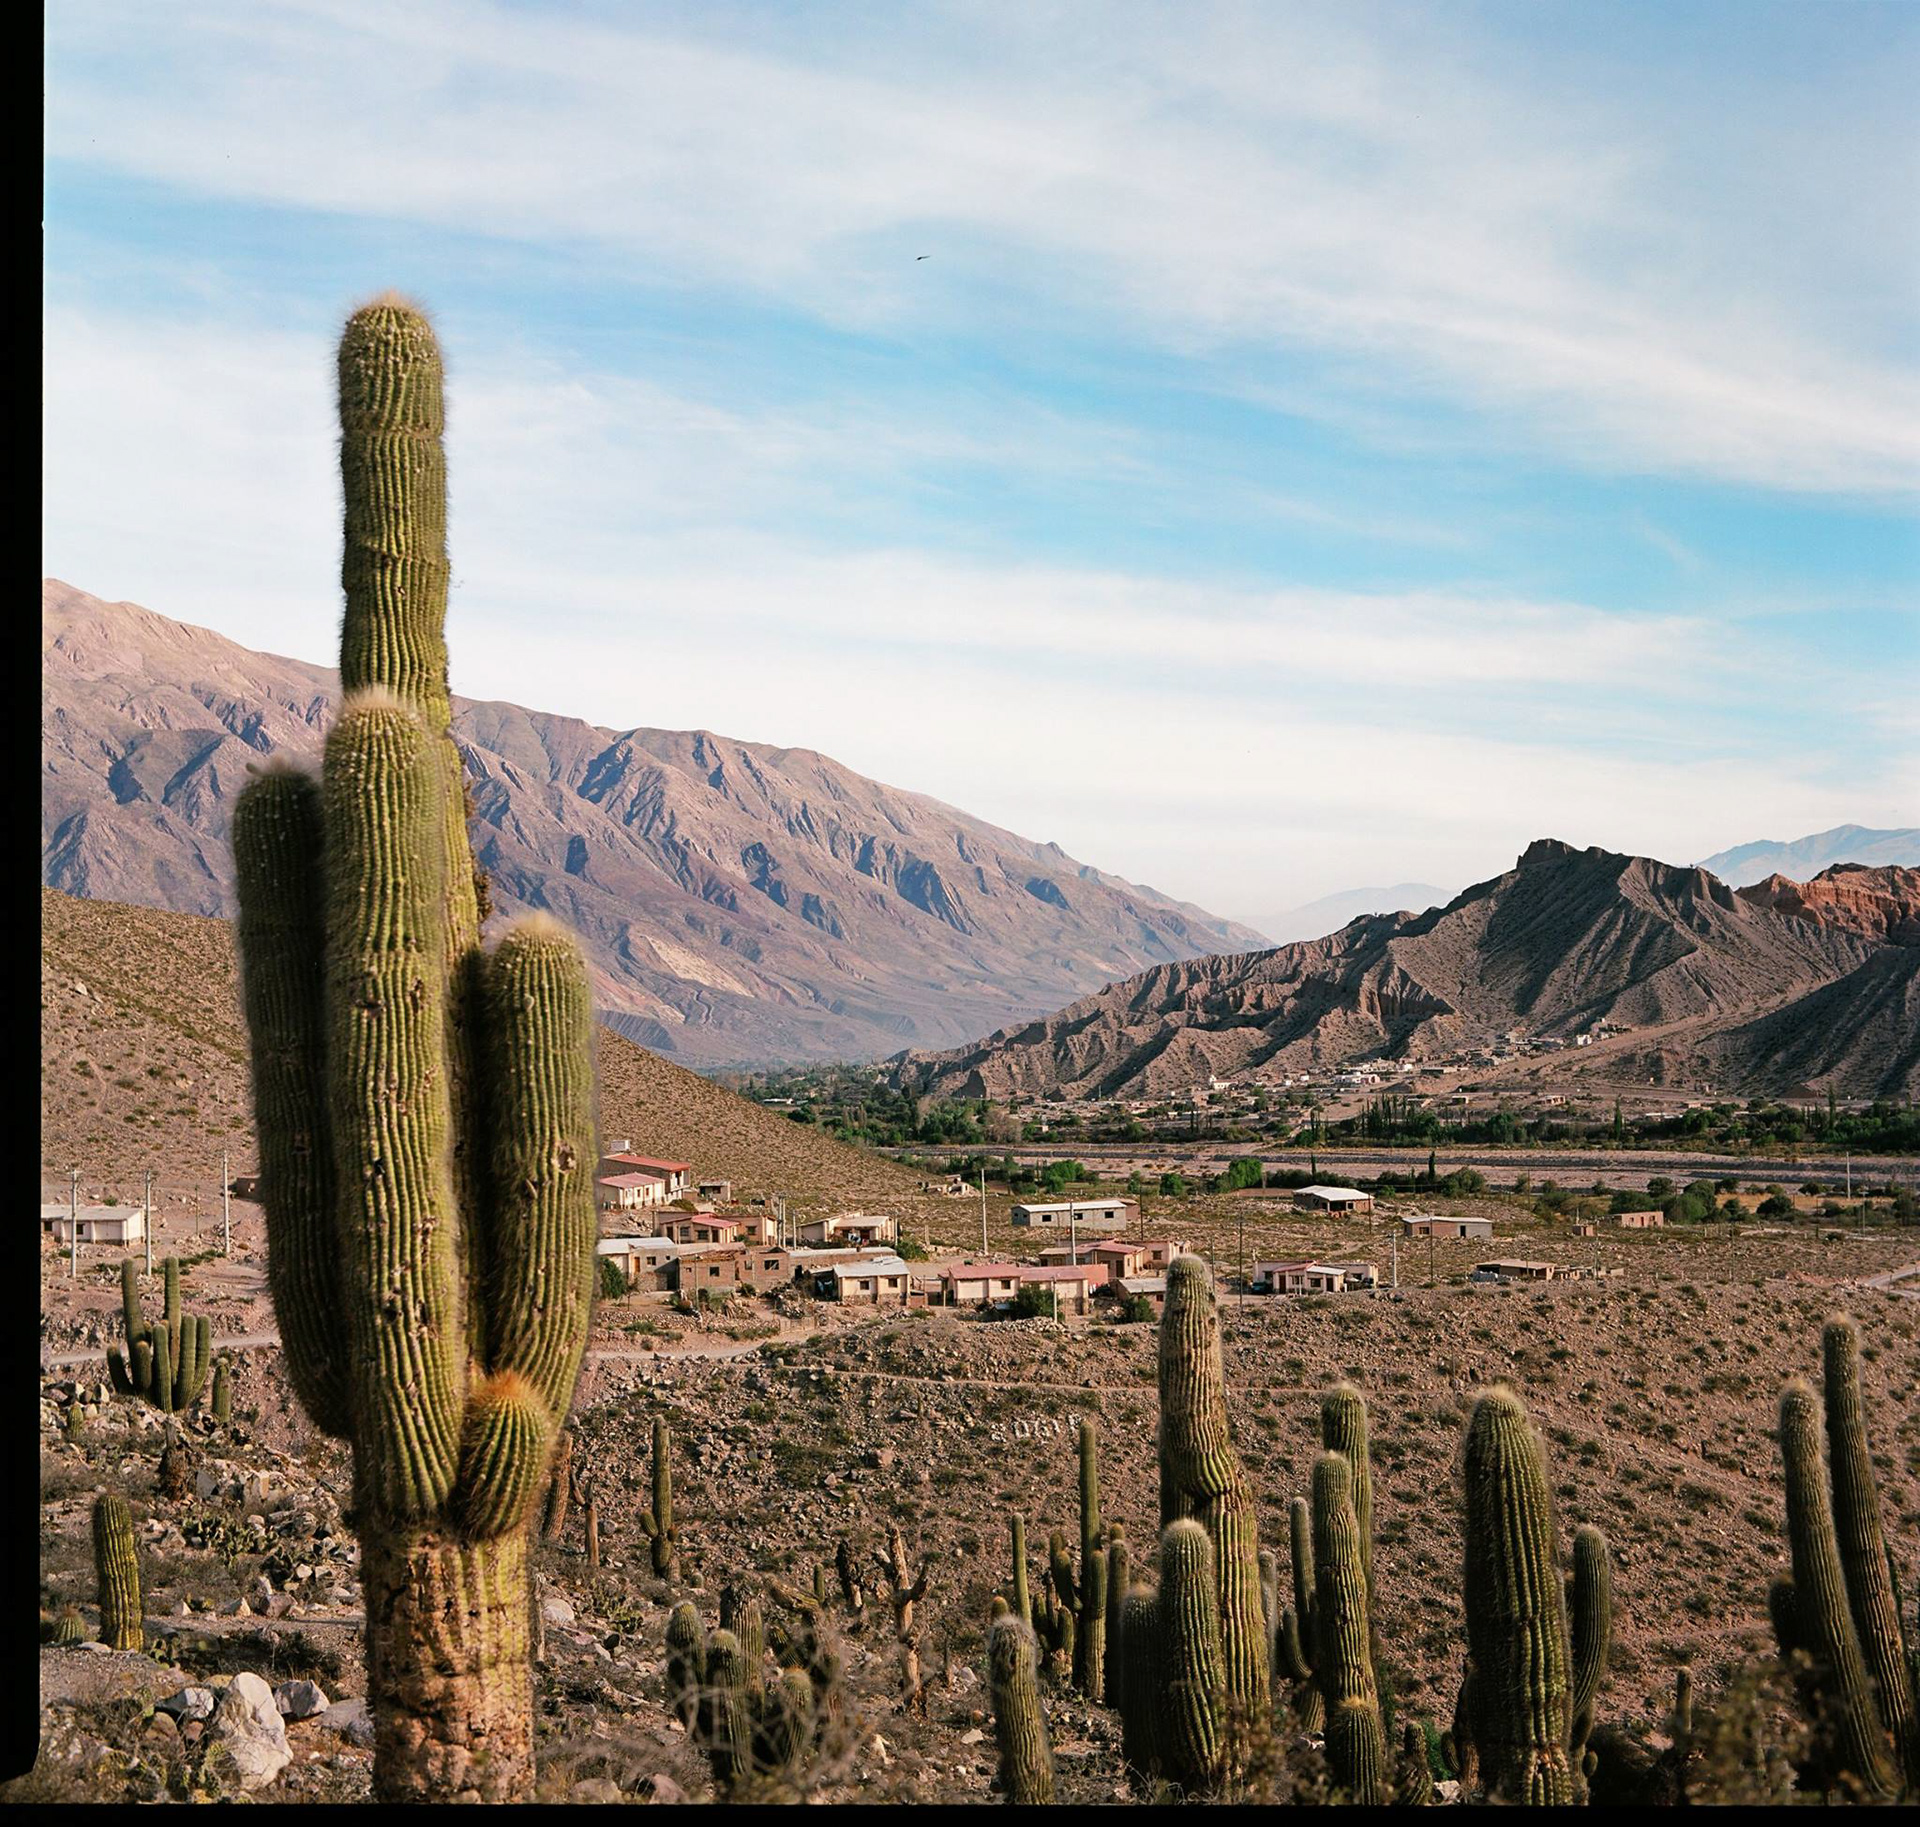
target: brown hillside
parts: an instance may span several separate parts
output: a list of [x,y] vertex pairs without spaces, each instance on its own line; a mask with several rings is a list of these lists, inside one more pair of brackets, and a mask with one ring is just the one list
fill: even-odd
[[1804,884],[1777,874],[1737,891],[1744,899],[1792,917],[1853,932],[1896,945],[1920,946],[1920,869],[1895,866],[1877,867],[1838,863]]
[[[1906,977],[1881,962],[1883,940],[1845,923],[1792,916],[1736,893],[1704,871],[1540,839],[1506,872],[1425,913],[1361,917],[1331,936],[1263,952],[1183,961],[1114,984],[1047,1019],[1004,1030],[968,1048],[898,1056],[896,1077],[934,1095],[1163,1096],[1255,1070],[1322,1072],[1364,1058],[1444,1059],[1500,1040],[1511,1031],[1564,1042],[1602,1019],[1654,1035],[1679,1065],[1710,1070],[1714,1084],[1745,1093],[1799,1088],[1817,1053],[1819,1083],[1848,1096],[1915,1089],[1913,1053],[1896,1042],[1910,1003]],[[1834,1017],[1812,1052],[1788,1062],[1778,1057],[1765,1018],[1793,1005]]]
[[[223,1146],[237,1175],[255,1167],[246,1043],[239,1008],[231,929],[225,921],[42,892],[42,1172],[57,1178],[78,1164],[87,1186],[137,1192],[142,1172],[151,1168],[166,1186],[217,1183]],[[904,1169],[769,1112],[603,1028],[597,1034],[602,1131],[630,1137],[647,1151],[691,1162],[699,1173],[732,1179],[737,1196],[781,1193],[803,1209],[868,1205],[898,1210],[918,1185]]]

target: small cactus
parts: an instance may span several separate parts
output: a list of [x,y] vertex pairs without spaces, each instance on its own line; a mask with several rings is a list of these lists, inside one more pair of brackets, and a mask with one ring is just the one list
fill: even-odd
[[683,1601],[675,1606],[669,1618],[666,1636],[667,1651],[665,1676],[670,1706],[685,1728],[691,1731],[697,1722],[700,1690],[705,1677],[707,1646],[705,1629],[697,1609],[691,1602]]
[[717,1787],[724,1795],[746,1780],[752,1772],[752,1720],[746,1661],[738,1638],[730,1631],[716,1630],[708,1640],[705,1678],[699,1720],[699,1735],[708,1755]]
[[678,1577],[677,1531],[673,1515],[670,1431],[665,1416],[655,1416],[652,1428],[652,1471],[653,1507],[640,1518],[640,1528],[649,1541],[651,1564],[656,1577],[674,1579]]
[[214,1366],[211,1400],[212,1413],[216,1421],[224,1425],[231,1421],[232,1405],[230,1362],[223,1355]]
[[1121,1635],[1121,1615],[1129,1583],[1129,1551],[1122,1527],[1116,1523],[1109,1527],[1106,1555],[1107,1608],[1104,1629],[1104,1663],[1102,1677],[1103,1696],[1109,1705],[1121,1705],[1122,1679],[1120,1639]]
[[126,1499],[115,1492],[97,1497],[92,1512],[94,1554],[101,1616],[101,1641],[113,1649],[138,1651],[144,1647],[143,1606],[132,1518]]
[[1015,1612],[991,1622],[988,1633],[988,1669],[1002,1788],[1009,1803],[1016,1805],[1050,1804],[1054,1799],[1054,1773],[1052,1753],[1039,1696],[1036,1644],[1033,1631]]
[[1161,1722],[1161,1642],[1155,1590],[1144,1583],[1131,1586],[1122,1600],[1118,1638],[1120,1658],[1119,1702],[1122,1718],[1124,1760],[1137,1785],[1149,1788],[1158,1770],[1157,1732]]
[[1435,1794],[1425,1735],[1418,1725],[1408,1721],[1403,1728],[1401,1752],[1396,1765],[1392,1799],[1398,1806],[1427,1806],[1432,1804]]
[[52,1627],[51,1641],[58,1646],[72,1646],[85,1640],[85,1626],[79,1608],[70,1604],[62,1608]]

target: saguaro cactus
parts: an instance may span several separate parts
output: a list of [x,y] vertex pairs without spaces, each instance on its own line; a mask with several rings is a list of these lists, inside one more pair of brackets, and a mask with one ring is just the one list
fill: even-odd
[[1363,1534],[1355,1508],[1353,1471],[1343,1453],[1325,1452],[1315,1462],[1312,1481],[1313,1548],[1316,1574],[1314,1621],[1317,1680],[1324,1708],[1326,1753],[1337,1783],[1353,1802],[1378,1806],[1391,1798],[1385,1739],[1371,1651]]
[[1264,1723],[1270,1718],[1271,1698],[1258,1559],[1258,1529],[1253,1497],[1228,1427],[1218,1310],[1210,1272],[1200,1258],[1182,1254],[1170,1264],[1159,1345],[1161,1525],[1190,1517],[1200,1522],[1212,1540],[1226,1693],[1239,1720]]
[[640,1518],[640,1527],[650,1542],[651,1562],[656,1577],[678,1578],[677,1530],[673,1513],[670,1447],[671,1435],[665,1416],[655,1416],[652,1429],[652,1473],[653,1501],[651,1510]]
[[1491,1797],[1511,1803],[1562,1805],[1585,1800],[1585,1786],[1573,1746],[1577,1669],[1597,1683],[1602,1654],[1586,1642],[1587,1630],[1604,1627],[1605,1582],[1594,1580],[1594,1559],[1604,1562],[1605,1546],[1597,1531],[1588,1537],[1575,1571],[1587,1568],[1576,1614],[1582,1641],[1571,1638],[1543,1450],[1516,1395],[1501,1387],[1479,1397],[1469,1425],[1464,1456],[1466,1511],[1465,1603],[1471,1660],[1470,1696],[1455,1727],[1468,1732]]
[[1100,1700],[1104,1685],[1105,1609],[1105,1564],[1100,1571],[1101,1592],[1097,1602],[1092,1590],[1096,1557],[1104,1561],[1104,1538],[1100,1513],[1098,1435],[1093,1420],[1082,1417],[1078,1435],[1080,1499],[1080,1551],[1078,1575],[1078,1626],[1074,1650],[1073,1684],[1092,1699]]
[[225,1424],[231,1420],[231,1377],[229,1360],[223,1356],[214,1366],[211,1400],[212,1413],[218,1422]]
[[1149,1787],[1158,1768],[1159,1709],[1161,1704],[1161,1645],[1157,1594],[1153,1588],[1143,1583],[1131,1586],[1123,1598],[1118,1639],[1120,1652],[1119,1693],[1123,1734],[1123,1756],[1129,1770],[1140,1787]]
[[991,1622],[988,1632],[988,1669],[1002,1788],[1010,1805],[1050,1804],[1054,1799],[1054,1772],[1051,1748],[1039,1695],[1036,1644],[1032,1629],[1013,1611]]
[[272,765],[241,793],[233,818],[244,1000],[251,1041],[270,1285],[290,1379],[315,1424],[354,1448],[353,1521],[361,1539],[377,1799],[522,1799],[533,1780],[528,1627],[528,1515],[579,1370],[593,1288],[591,1002],[577,944],[544,915],[520,923],[483,955],[460,758],[451,738],[444,626],[447,575],[441,365],[433,332],[416,308],[385,297],[352,314],[338,350],[341,456],[346,512],[340,714],[327,740],[321,777]]
[[1156,1609],[1160,1636],[1158,1662],[1162,1686],[1155,1737],[1161,1763],[1169,1777],[1196,1794],[1211,1789],[1224,1774],[1227,1692],[1213,1542],[1196,1518],[1182,1518],[1166,1525],[1160,1540],[1160,1586]]
[[704,1680],[707,1656],[707,1637],[699,1612],[691,1602],[683,1601],[674,1607],[669,1619],[666,1635],[667,1650],[665,1676],[670,1705],[684,1727],[691,1730],[696,1723],[700,1689]]
[[1881,1522],[1859,1391],[1857,1335],[1851,1321],[1841,1316],[1828,1322],[1823,1339],[1828,1439],[1823,1463],[1819,1402],[1804,1379],[1790,1382],[1780,1404],[1780,1435],[1793,1572],[1771,1595],[1776,1634],[1820,1723],[1831,1733],[1821,1773],[1848,1779],[1868,1795],[1887,1800],[1906,1786],[1920,1786],[1920,1751],[1915,1725],[1920,1674],[1906,1648]]
[[144,1646],[143,1608],[136,1549],[130,1510],[125,1498],[117,1493],[104,1493],[95,1500],[92,1516],[94,1554],[101,1616],[101,1641],[112,1649],[140,1651]]
[[1104,1628],[1103,1695],[1109,1705],[1123,1705],[1121,1650],[1122,1613],[1129,1584],[1129,1550],[1122,1528],[1118,1523],[1109,1525],[1106,1574],[1107,1606]]
[[137,1266],[130,1256],[122,1264],[122,1300],[127,1353],[112,1345],[106,1352],[110,1379],[117,1393],[142,1398],[164,1413],[185,1412],[199,1399],[211,1362],[211,1323],[203,1316],[182,1316],[179,1261],[171,1256],[163,1262],[163,1319],[160,1325],[148,1328],[141,1313]]

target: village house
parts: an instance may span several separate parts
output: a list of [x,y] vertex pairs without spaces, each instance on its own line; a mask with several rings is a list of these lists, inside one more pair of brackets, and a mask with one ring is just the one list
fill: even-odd
[[597,1204],[602,1212],[631,1212],[666,1204],[666,1182],[663,1176],[636,1170],[600,1174],[595,1181]]
[[803,1243],[826,1247],[837,1244],[855,1247],[897,1243],[897,1223],[893,1216],[847,1213],[835,1216],[805,1220],[799,1227],[799,1237]]
[[1573,1222],[1570,1227],[1571,1234],[1576,1237],[1588,1238],[1597,1235],[1597,1226],[1591,1219]]
[[1166,1294],[1166,1276],[1125,1276],[1112,1285],[1120,1298],[1144,1297],[1150,1300],[1157,1312],[1164,1309]]
[[1484,1261],[1471,1271],[1469,1280],[1480,1282],[1543,1282],[1553,1279],[1559,1271],[1557,1265],[1552,1262],[1522,1259]]
[[1291,1262],[1258,1262],[1254,1264],[1249,1286],[1253,1292],[1290,1295],[1307,1294],[1331,1294],[1377,1287],[1378,1272],[1371,1263],[1330,1264],[1307,1261]]
[[746,1217],[711,1213],[675,1215],[661,1225],[662,1233],[677,1243],[708,1245],[738,1245],[750,1235],[757,1241],[760,1229],[758,1221]]
[[964,1262],[940,1269],[941,1304],[952,1306],[993,1304],[1012,1299],[1020,1283],[1020,1266],[1012,1263],[980,1263]]
[[665,1237],[651,1236],[619,1236],[600,1239],[595,1248],[599,1259],[613,1262],[623,1275],[632,1290],[645,1292],[669,1292],[675,1284],[675,1264],[688,1247]]
[[1490,1218],[1424,1214],[1403,1216],[1401,1222],[1405,1236],[1432,1236],[1436,1237],[1490,1239],[1493,1233],[1493,1224]]
[[689,1298],[703,1291],[729,1292],[742,1284],[750,1285],[745,1249],[737,1245],[702,1246],[685,1249],[677,1258],[673,1287],[677,1292]]
[[1035,1203],[1017,1203],[1012,1207],[1011,1222],[1015,1228],[1088,1229],[1101,1232],[1123,1230],[1138,1217],[1138,1202],[1130,1199],[1113,1198],[1097,1200]]
[[1182,1253],[1188,1248],[1186,1240],[1168,1239],[1135,1242],[1114,1238],[1098,1238],[1090,1242],[1059,1244],[1045,1247],[1038,1256],[1041,1263],[1069,1263],[1075,1261],[1106,1266],[1110,1280],[1149,1275],[1155,1271],[1164,1271],[1175,1255]]
[[1315,1184],[1297,1190],[1292,1197],[1293,1209],[1315,1212],[1329,1212],[1339,1215],[1365,1215],[1373,1210],[1375,1202],[1373,1196],[1356,1189]]
[[1663,1211],[1656,1209],[1623,1212],[1612,1215],[1611,1222],[1623,1229],[1637,1229],[1664,1228],[1665,1222]]
[[1104,1265],[1082,1263],[1034,1266],[1019,1265],[1019,1279],[1021,1286],[1036,1285],[1044,1287],[1057,1299],[1059,1314],[1085,1315],[1090,1309],[1091,1300],[1108,1279],[1108,1272]]
[[[145,1213],[140,1206],[85,1205],[77,1209],[78,1240],[81,1245],[102,1244],[125,1246],[146,1241]],[[62,1246],[72,1248],[76,1215],[70,1204],[42,1204],[42,1227]]]
[[600,1158],[597,1173],[602,1179],[622,1177],[634,1173],[641,1173],[660,1183],[662,1189],[657,1203],[666,1203],[687,1196],[690,1164],[632,1153],[630,1143],[621,1142],[611,1146]]
[[833,1265],[820,1277],[817,1285],[827,1298],[843,1303],[907,1305],[909,1297],[911,1274],[907,1264],[897,1256],[885,1255]]
[[695,1195],[698,1199],[718,1205],[732,1204],[732,1183],[725,1179],[707,1179],[696,1183]]

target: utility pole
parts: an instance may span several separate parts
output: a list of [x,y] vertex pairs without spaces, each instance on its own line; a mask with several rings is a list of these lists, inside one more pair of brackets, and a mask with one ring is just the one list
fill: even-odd
[[1398,1274],[1397,1253],[1398,1236],[1397,1232],[1390,1237],[1391,1263],[1391,1284],[1393,1289],[1397,1291],[1398,1287]]
[[982,1262],[989,1261],[989,1252],[987,1218],[987,1202],[985,1185],[984,1166],[979,1169],[979,1182],[982,1235]]
[[1243,1308],[1245,1298],[1247,1282],[1244,1231],[1244,1205],[1238,1213],[1238,1244],[1240,1289],[1239,1303]]
[[149,1277],[152,1273],[153,1223],[152,1212],[152,1169],[145,1171],[143,1205],[143,1227],[146,1249],[146,1271]]
[[77,1279],[78,1245],[78,1169],[76,1165],[70,1173],[70,1278]]
[[222,1166],[223,1238],[223,1256],[231,1257],[230,1178],[228,1150],[223,1149]]
[[1429,1287],[1435,1285],[1434,1257],[1434,1234],[1430,1226],[1428,1231],[1429,1253]]

